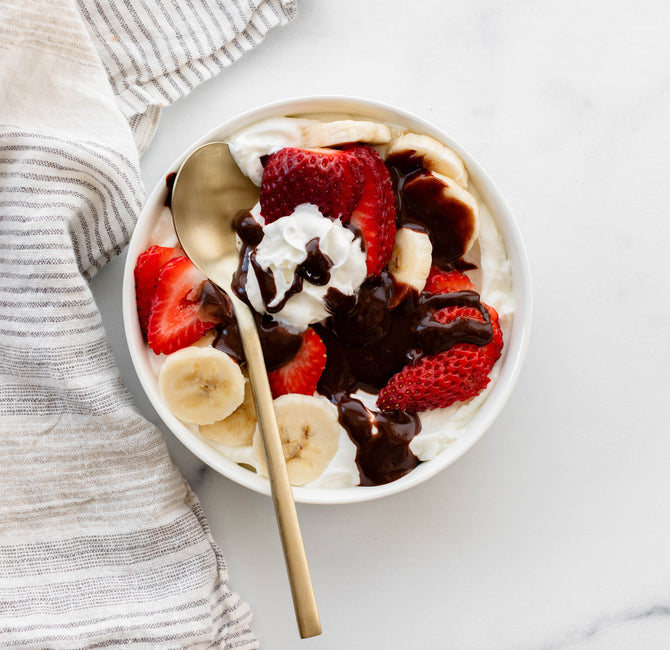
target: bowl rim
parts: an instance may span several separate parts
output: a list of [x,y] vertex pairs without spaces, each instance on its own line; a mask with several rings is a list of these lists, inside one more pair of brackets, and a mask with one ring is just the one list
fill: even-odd
[[[505,345],[499,376],[489,395],[464,430],[463,434],[435,458],[420,464],[411,472],[398,480],[381,486],[360,486],[345,488],[317,488],[293,487],[295,502],[311,504],[344,504],[368,501],[400,493],[431,478],[453,463],[478,442],[502,411],[519,377],[527,351],[532,319],[532,287],[529,261],[518,224],[499,188],[478,161],[462,146],[448,134],[424,118],[385,102],[350,95],[315,95],[284,98],[244,111],[214,127],[194,142],[167,167],[163,177],[176,170],[190,152],[205,143],[225,137],[260,120],[279,115],[322,114],[347,114],[394,123],[434,137],[453,149],[463,159],[473,185],[490,211],[503,238],[512,273],[512,290],[515,308],[510,336]],[[124,269],[122,291],[122,309],[125,335],[134,369],[145,393],[159,416],[173,435],[203,462],[227,478],[256,492],[270,496],[270,489],[267,480],[227,459],[203,438],[193,432],[170,412],[160,396],[156,380],[149,364],[148,355],[140,330],[135,306],[134,269],[137,256],[147,247],[147,238],[165,194],[165,182],[158,181],[147,197],[129,243]]]

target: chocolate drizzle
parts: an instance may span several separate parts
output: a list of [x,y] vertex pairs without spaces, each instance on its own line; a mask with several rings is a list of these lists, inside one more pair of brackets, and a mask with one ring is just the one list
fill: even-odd
[[307,258],[296,268],[296,275],[316,286],[325,286],[330,280],[331,275],[330,270],[333,266],[333,260],[320,250],[320,238],[316,237],[306,243],[306,248]]
[[[410,440],[422,430],[418,415],[401,411],[373,413],[350,394],[360,389],[374,395],[404,366],[426,356],[440,353],[459,343],[484,345],[492,341],[493,333],[488,312],[482,305],[476,292],[466,291],[440,295],[419,294],[410,290],[395,308],[397,286],[386,269],[379,277],[367,279],[356,296],[346,296],[329,289],[326,302],[331,315],[324,324],[313,325],[327,347],[327,363],[318,385],[318,391],[336,404],[340,422],[357,446],[356,460],[361,476],[361,485],[381,484],[395,480],[415,467],[419,461],[409,449]],[[441,324],[434,316],[439,310],[455,305],[475,308],[482,314],[482,323],[472,319],[457,319]]]
[[[318,386],[319,392],[332,399],[336,395],[353,392],[359,389],[375,394],[386,384],[391,377],[409,363],[415,362],[423,356],[437,354],[447,350],[457,343],[469,343],[481,346],[491,342],[493,333],[488,312],[482,305],[476,292],[466,291],[440,295],[418,295],[415,291],[409,292],[395,308],[391,308],[396,289],[390,274],[385,269],[379,277],[369,279],[362,285],[356,298],[329,291],[326,301],[331,314],[324,324],[317,324],[313,326],[327,346],[327,364]],[[441,323],[434,318],[435,313],[444,308],[457,305],[477,308],[482,316],[482,323],[471,319],[456,319],[447,323]]]
[[[268,316],[262,316],[253,311],[256,322],[267,371],[271,372],[291,361],[296,355],[303,341],[303,334],[294,328],[274,320]],[[245,287],[249,253],[263,238],[263,231],[249,211],[239,215],[235,221],[235,229],[244,245],[244,252],[233,283],[233,287],[238,295],[246,299]],[[212,345],[228,354],[239,363],[244,362],[244,355],[237,325],[229,298],[212,284],[212,289],[228,303],[230,310],[230,318],[224,318],[217,327],[217,335]]]
[[346,430],[357,448],[356,460],[360,476],[360,485],[367,486],[384,484],[398,479],[416,467],[419,461],[409,448],[410,441],[419,433],[421,426],[417,415],[401,411],[372,413],[358,400],[346,394],[337,395],[336,403],[338,410],[339,421]]
[[251,213],[247,211],[240,214],[235,221],[234,226],[237,233],[241,240],[242,245],[238,267],[233,276],[231,284],[232,289],[238,297],[246,303],[250,304],[247,296],[246,289],[247,278],[251,252],[262,241],[264,234],[261,225],[256,221]]
[[248,256],[249,263],[252,267],[258,283],[261,297],[266,312],[270,314],[277,313],[283,309],[290,298],[303,290],[305,280],[317,286],[325,286],[330,279],[330,270],[333,265],[332,260],[324,253],[319,248],[320,239],[317,237],[310,240],[306,246],[307,257],[303,262],[297,265],[292,283],[285,292],[281,299],[277,300],[277,289],[275,279],[271,269],[264,269],[257,260],[257,249],[251,250]]
[[[268,317],[254,314],[256,322],[267,371],[271,372],[287,364],[296,356],[303,342],[303,333],[287,325],[275,321]],[[245,360],[236,320],[217,325],[217,336],[213,342],[213,346],[227,353],[240,364]]]
[[429,235],[433,248],[433,262],[439,266],[446,268],[458,261],[465,248],[465,243],[471,239],[473,232],[470,210],[462,202],[443,194],[443,182],[424,169],[422,157],[413,152],[399,152],[388,157],[386,163],[391,175],[396,197],[396,221],[398,227],[407,227],[425,232]]
[[172,172],[167,175],[165,181],[167,189],[166,197],[163,204],[167,207],[171,207],[172,202],[172,198],[173,188],[177,174],[176,172]]
[[230,299],[225,292],[220,289],[209,280],[205,280],[202,285],[200,291],[200,303],[205,312],[211,316],[214,321],[225,323],[234,321],[234,313],[232,303]]

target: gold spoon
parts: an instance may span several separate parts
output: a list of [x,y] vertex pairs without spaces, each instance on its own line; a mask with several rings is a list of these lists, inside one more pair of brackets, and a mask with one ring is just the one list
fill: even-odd
[[237,167],[226,143],[214,142],[200,147],[193,151],[181,165],[174,182],[171,205],[175,229],[181,245],[192,262],[214,283],[224,290],[232,300],[243,346],[267,462],[269,479],[287,570],[298,627],[301,639],[321,634],[321,625],[278,429],[266,370],[256,324],[249,307],[237,297],[231,289],[231,280],[238,262],[233,221],[240,211],[249,210],[258,201],[259,190]]

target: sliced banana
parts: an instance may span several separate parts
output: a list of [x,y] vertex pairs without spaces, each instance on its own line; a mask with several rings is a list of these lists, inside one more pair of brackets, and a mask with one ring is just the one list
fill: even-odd
[[208,347],[212,346],[217,336],[217,333],[215,329],[208,330],[208,332],[195,342],[192,345],[199,347]]
[[[274,406],[283,447],[290,483],[297,486],[304,485],[317,479],[324,471],[338,450],[339,428],[336,408],[324,398],[295,394],[287,394],[274,399]],[[260,471],[267,476],[267,467],[260,433],[257,429],[253,439],[253,448],[259,464]]]
[[430,271],[432,260],[432,244],[427,233],[403,227],[397,230],[392,255],[388,268],[396,283],[414,288],[420,293],[422,292]]
[[209,424],[200,426],[200,433],[210,440],[229,446],[246,446],[252,444],[253,438],[257,423],[256,409],[249,380],[245,380],[244,397],[242,404],[232,413],[222,420]]
[[388,146],[387,157],[392,154],[408,152],[412,152],[423,158],[423,165],[428,171],[432,171],[455,180],[460,185],[466,189],[468,185],[468,175],[464,164],[460,157],[451,149],[429,136],[412,133],[406,133],[393,140]]
[[383,144],[389,142],[391,138],[391,129],[386,125],[381,123],[358,120],[339,120],[337,121],[309,124],[302,128],[303,146],[307,148],[318,147],[324,147],[356,142],[361,142],[371,144]]
[[168,356],[159,373],[159,389],[172,414],[186,422],[201,425],[211,424],[228,416],[238,408],[244,399],[245,380],[239,365],[225,353],[212,347],[191,346],[179,350]]
[[[411,178],[405,183],[403,189],[405,200],[421,201],[423,196],[429,198],[433,215],[444,214],[444,227],[449,229],[455,237],[450,245],[459,247],[458,252],[450,251],[457,257],[461,257],[469,251],[477,239],[479,232],[479,207],[476,199],[453,179],[434,172],[428,172]],[[439,256],[441,252],[438,245],[433,242],[433,254]],[[435,181],[440,182],[436,192],[435,188]]]

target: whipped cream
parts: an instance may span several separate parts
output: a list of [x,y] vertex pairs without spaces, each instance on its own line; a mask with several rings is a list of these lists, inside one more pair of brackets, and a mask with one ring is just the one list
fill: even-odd
[[[317,207],[311,204],[300,204],[292,214],[262,226],[264,237],[253,252],[256,262],[263,270],[271,272],[276,289],[275,297],[266,305],[262,296],[258,277],[252,265],[249,265],[246,288],[248,297],[255,310],[260,313],[265,313],[284,302],[286,294],[294,284],[298,267],[307,259],[307,246],[310,241],[318,239],[318,248],[331,262],[328,281],[321,286],[304,279],[301,290],[290,296],[281,309],[272,313],[273,317],[300,330],[306,329],[308,325],[324,320],[328,315],[324,302],[324,298],[329,289],[333,288],[346,295],[353,295],[366,278],[366,255],[358,238],[338,220],[332,220],[323,216]],[[259,223],[264,224],[258,205],[251,213]]]

